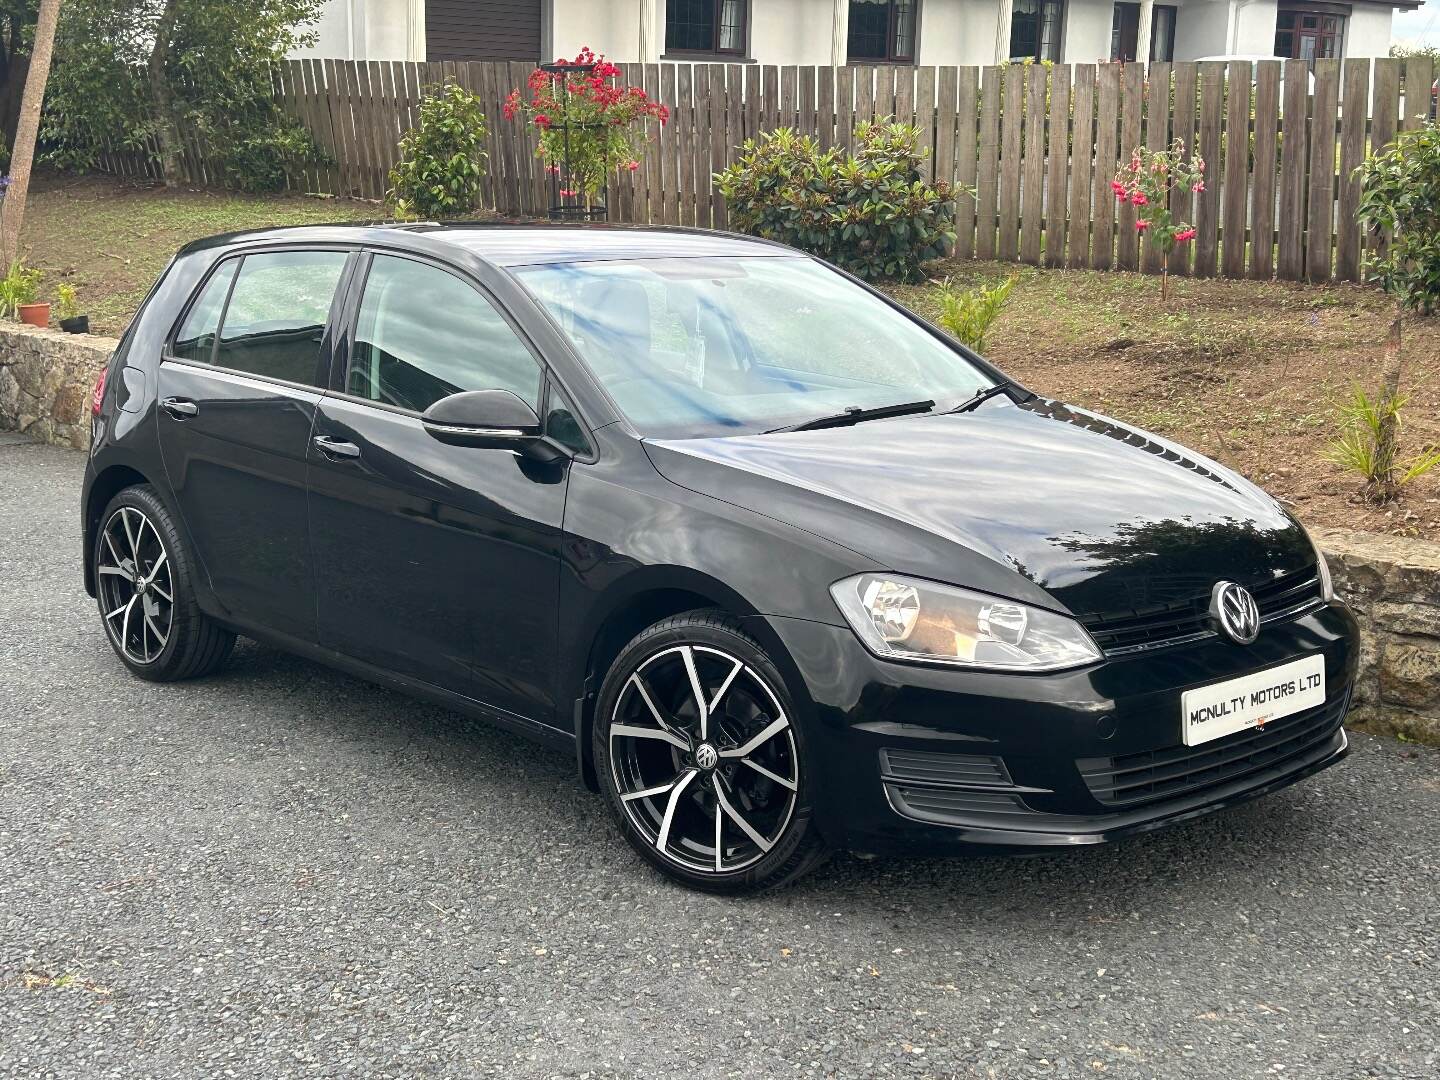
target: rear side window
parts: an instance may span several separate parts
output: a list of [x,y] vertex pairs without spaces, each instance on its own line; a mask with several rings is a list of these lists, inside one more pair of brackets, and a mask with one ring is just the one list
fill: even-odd
[[207,363],[212,361],[215,341],[223,309],[240,260],[232,259],[222,264],[210,278],[186,318],[174,340],[170,352],[174,357]]
[[222,318],[214,362],[222,367],[302,384],[322,385],[317,375],[322,338],[336,289],[349,254],[343,251],[287,251],[246,255],[242,260]]
[[438,267],[398,257],[376,254],[367,277],[346,384],[348,394],[421,413],[437,400],[464,391],[499,389],[511,391],[534,408],[539,408],[540,366],[497,309],[471,285]]

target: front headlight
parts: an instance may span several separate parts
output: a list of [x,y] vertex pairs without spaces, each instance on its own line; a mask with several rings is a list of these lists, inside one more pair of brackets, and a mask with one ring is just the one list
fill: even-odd
[[1020,671],[1052,671],[1099,661],[1103,655],[1088,634],[1075,620],[1024,604],[942,584],[890,574],[865,574],[835,582],[830,590],[843,615],[866,646],[882,658],[919,661],[985,669]]
[[1307,535],[1310,540],[1316,559],[1321,592],[1321,599],[1326,602],[1332,601],[1335,597],[1332,579],[1326,557],[1314,540]]

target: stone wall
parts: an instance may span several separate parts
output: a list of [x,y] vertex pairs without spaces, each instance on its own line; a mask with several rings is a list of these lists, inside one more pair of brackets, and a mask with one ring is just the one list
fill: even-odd
[[1362,627],[1361,667],[1349,724],[1377,733],[1395,735],[1440,746],[1440,543],[1357,531],[1325,530],[1316,532],[1316,540],[1325,551],[1337,591],[1357,614]]
[[25,432],[42,441],[86,450],[89,445],[91,392],[99,373],[118,343],[112,338],[89,335],[75,335],[8,322],[0,325],[0,429]]

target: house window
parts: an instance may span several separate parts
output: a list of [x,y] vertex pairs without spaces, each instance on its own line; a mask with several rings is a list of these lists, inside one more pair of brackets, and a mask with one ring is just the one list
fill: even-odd
[[851,63],[896,62],[913,62],[915,56],[917,0],[849,0],[848,58]]
[[1278,10],[1275,44],[1275,53],[1277,57],[1307,60],[1338,58],[1342,55],[1343,35],[1348,8],[1339,5],[1317,4],[1294,5],[1282,4]]
[[1014,0],[1010,47],[1010,58],[1014,60],[1034,59],[1058,62],[1060,58],[1061,30],[1063,11],[1063,0]]
[[[1110,57],[1111,61],[1130,62],[1137,59],[1141,5],[1137,3],[1115,3],[1113,11]],[[1149,55],[1150,61],[1173,61],[1177,7],[1157,4],[1153,6]]]
[[743,55],[745,48],[747,0],[666,0],[666,21],[665,48],[667,53],[692,52]]

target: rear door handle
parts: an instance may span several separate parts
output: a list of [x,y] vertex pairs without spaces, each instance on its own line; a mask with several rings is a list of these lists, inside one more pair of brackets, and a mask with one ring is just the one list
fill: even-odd
[[333,460],[358,458],[362,455],[360,448],[354,443],[323,435],[313,437],[312,442],[324,455]]
[[199,410],[195,402],[181,398],[171,397],[164,399],[161,403],[163,409],[174,419],[183,421],[197,415]]

